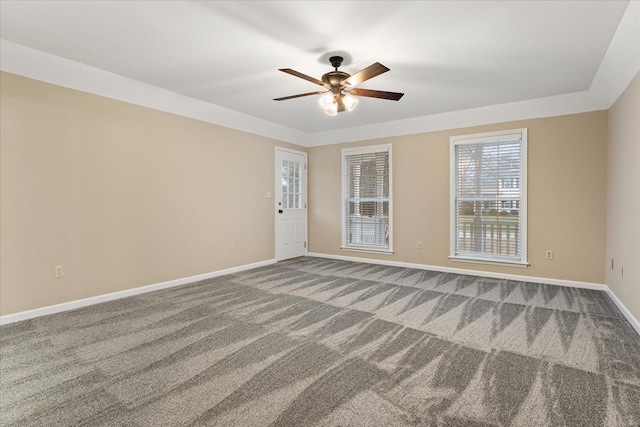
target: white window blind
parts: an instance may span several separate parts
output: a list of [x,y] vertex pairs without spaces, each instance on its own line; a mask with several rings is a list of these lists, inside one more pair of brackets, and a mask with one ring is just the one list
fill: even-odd
[[527,234],[526,229],[526,159],[527,133],[526,129],[521,129],[495,133],[455,137],[451,137],[451,186],[452,190],[451,203],[452,220],[451,225],[451,258],[455,259],[510,263],[526,265]]
[[343,224],[342,231],[343,237],[342,248],[351,249],[388,252],[392,250],[391,163],[391,145],[378,146],[343,150]]

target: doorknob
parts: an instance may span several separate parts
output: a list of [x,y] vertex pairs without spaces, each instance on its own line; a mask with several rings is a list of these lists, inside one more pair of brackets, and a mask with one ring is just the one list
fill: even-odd
[[281,210],[280,208],[278,211],[279,214],[282,214],[283,212],[282,208]]

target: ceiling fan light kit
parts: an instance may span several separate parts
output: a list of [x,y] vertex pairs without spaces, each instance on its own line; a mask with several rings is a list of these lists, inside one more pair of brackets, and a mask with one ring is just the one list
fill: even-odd
[[336,99],[336,95],[328,94],[320,98],[319,103],[327,115],[332,116],[337,115],[338,109],[338,104]]
[[319,102],[320,106],[325,110],[329,108],[332,104],[336,103],[335,99],[335,95],[331,93],[327,93],[327,94],[321,97],[320,96]]
[[342,100],[345,105],[346,109],[349,111],[353,111],[357,105],[359,101],[358,99],[347,93],[343,96]]
[[319,103],[321,107],[325,112],[327,114],[334,117],[337,113],[340,102],[343,104],[347,111],[353,111],[358,104],[359,100],[347,93],[334,95],[333,93],[328,93],[319,99]]
[[295,95],[273,99],[279,101],[319,94],[326,94],[319,99],[319,103],[327,115],[334,116],[343,111],[353,111],[357,105],[359,100],[353,95],[398,101],[405,94],[401,93],[364,89],[357,89],[352,87],[383,73],[390,69],[377,62],[353,75],[338,70],[343,60],[341,56],[333,56],[329,60],[334,70],[327,73],[322,76],[322,81],[291,69],[280,69],[280,71],[287,73],[325,87],[328,91],[319,91]]

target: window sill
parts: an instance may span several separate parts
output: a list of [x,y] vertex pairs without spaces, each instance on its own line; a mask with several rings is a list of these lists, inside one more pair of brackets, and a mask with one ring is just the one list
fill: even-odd
[[526,268],[530,265],[525,262],[484,259],[455,256],[449,256],[449,260],[456,262],[463,262],[481,264],[494,265],[498,265],[508,267],[522,268]]
[[370,248],[366,247],[341,246],[341,250],[355,252],[373,253],[377,253],[387,255],[393,255],[393,250],[387,249]]

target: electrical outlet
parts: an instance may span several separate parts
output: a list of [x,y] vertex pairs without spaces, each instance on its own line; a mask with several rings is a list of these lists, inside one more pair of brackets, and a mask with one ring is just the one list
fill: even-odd
[[422,249],[422,243],[421,241],[417,241],[416,246],[417,249]]
[[547,250],[546,253],[546,260],[553,260],[553,251],[551,250]]
[[54,278],[62,278],[64,275],[63,266],[61,265],[59,265],[54,267]]
[[229,245],[229,252],[233,252],[234,250],[234,245],[235,244],[231,243]]

